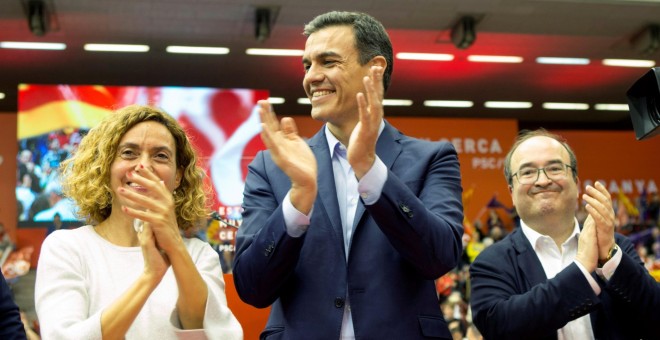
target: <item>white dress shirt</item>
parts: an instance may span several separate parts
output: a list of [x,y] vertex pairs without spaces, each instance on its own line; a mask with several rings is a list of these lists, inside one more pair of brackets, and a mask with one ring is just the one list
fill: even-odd
[[[597,296],[601,293],[601,288],[584,266],[575,260],[577,252],[580,229],[576,218],[574,221],[574,229],[572,233],[559,249],[552,238],[546,235],[542,235],[528,226],[521,219],[521,225],[522,231],[533,247],[535,252],[541,263],[547,278],[552,279],[561,271],[574,262],[575,262],[582,272]],[[594,339],[593,331],[589,313],[577,319],[571,321],[557,331],[558,340],[583,339]],[[596,270],[597,274],[607,280],[612,276],[621,259],[621,253],[619,250],[616,255],[601,268]]]

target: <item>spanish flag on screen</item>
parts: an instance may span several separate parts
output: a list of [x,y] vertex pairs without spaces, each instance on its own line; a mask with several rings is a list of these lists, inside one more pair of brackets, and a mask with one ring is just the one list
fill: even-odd
[[36,136],[62,129],[90,128],[98,124],[101,119],[117,107],[118,87],[96,86],[44,85],[22,84],[19,85],[17,137],[19,140]]

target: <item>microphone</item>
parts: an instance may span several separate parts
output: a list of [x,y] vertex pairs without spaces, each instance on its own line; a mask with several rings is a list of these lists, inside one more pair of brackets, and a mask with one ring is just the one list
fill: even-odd
[[222,217],[217,211],[214,211],[209,214],[210,219],[218,221],[221,224],[225,226],[234,228],[238,228],[238,225],[237,225],[229,220]]
[[219,214],[217,211],[214,211],[208,216],[214,220],[221,221],[223,221],[223,219]]

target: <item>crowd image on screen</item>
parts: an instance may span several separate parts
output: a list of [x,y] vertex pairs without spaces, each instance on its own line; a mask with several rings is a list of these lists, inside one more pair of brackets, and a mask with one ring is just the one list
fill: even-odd
[[18,209],[18,222],[50,222],[57,213],[63,221],[73,221],[77,220],[72,202],[63,196],[59,178],[59,167],[61,162],[70,156],[77,146],[82,136],[86,130],[74,129],[64,129],[37,136],[18,140],[17,168],[16,177],[16,188],[15,192]]

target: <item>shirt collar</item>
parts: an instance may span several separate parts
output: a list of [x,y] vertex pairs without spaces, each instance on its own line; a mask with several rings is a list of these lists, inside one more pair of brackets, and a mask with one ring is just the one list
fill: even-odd
[[329,149],[330,153],[331,160],[334,156],[336,149],[338,146],[338,144],[341,145],[341,143],[332,133],[329,129],[327,124],[325,124],[325,134]]
[[[327,124],[326,123],[324,127],[325,131],[325,134],[328,145],[329,150],[331,159],[334,157],[334,154],[336,150],[337,144],[339,144],[343,146],[339,140],[335,137],[329,129]],[[379,128],[379,137],[383,130],[384,130],[385,124],[384,120],[381,120],[381,122]]]
[[[538,245],[540,246],[539,240],[543,238],[549,237],[549,236],[541,234],[536,231],[530,227],[521,219],[520,221],[521,225],[522,232],[536,250]],[[579,225],[577,218],[574,218],[574,228],[572,233],[567,239],[564,243],[565,244],[569,242],[575,237],[576,241],[580,234],[580,230]]]

